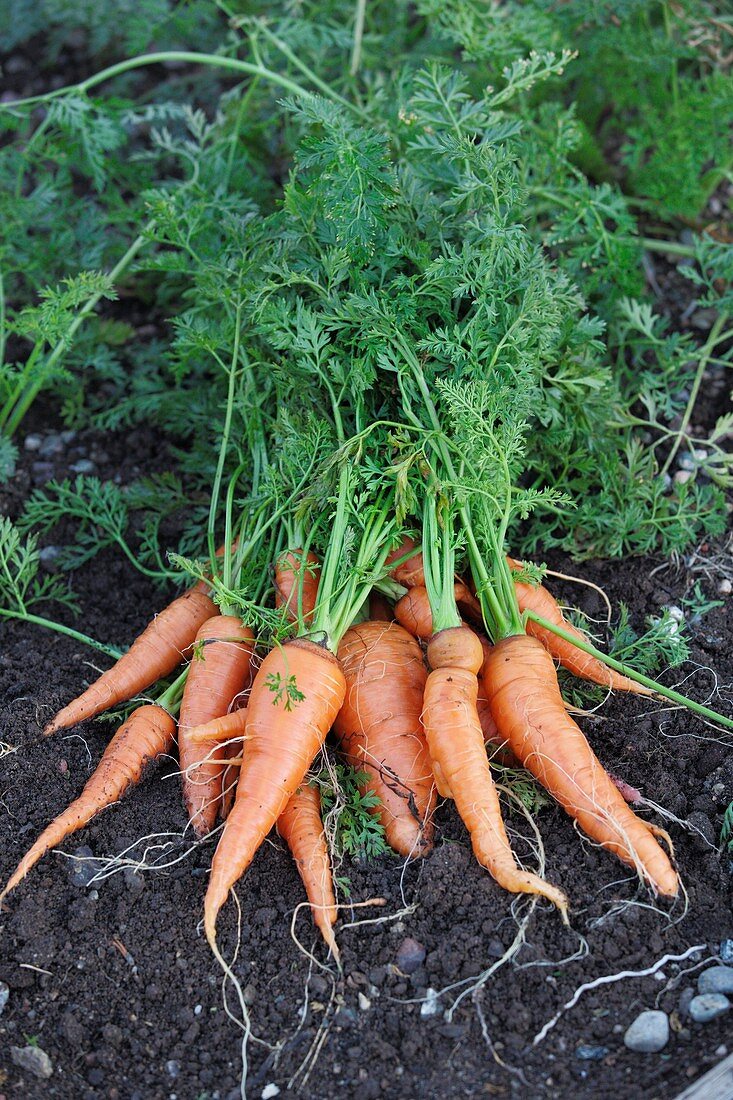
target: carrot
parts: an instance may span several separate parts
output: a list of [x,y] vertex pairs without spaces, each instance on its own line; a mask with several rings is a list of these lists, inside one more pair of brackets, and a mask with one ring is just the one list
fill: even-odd
[[551,900],[566,918],[567,900],[562,892],[536,875],[519,868],[511,850],[484,745],[484,740],[476,708],[478,689],[477,675],[483,664],[483,652],[480,641],[469,627],[460,626],[443,630],[433,636],[428,647],[428,659],[432,669],[426,682],[423,717],[430,753],[445,779],[460,815],[469,832],[476,857],[500,885],[511,892],[539,894]]
[[277,831],[286,842],[292,854],[302,880],[312,909],[313,919],[335,959],[340,959],[333,929],[338,913],[333,886],[330,858],[321,817],[320,797],[317,788],[304,783],[293,794],[277,822]]
[[201,626],[217,612],[216,606],[208,596],[201,592],[191,590],[176,599],[156,616],[113,667],[105,672],[78,697],[61,710],[42,732],[48,736],[63,728],[75,725],[131,698],[174,670],[186,656]]
[[577,822],[586,833],[637,871],[658,893],[676,897],[679,885],[677,876],[666,854],[657,843],[646,823],[635,816],[591,749],[582,731],[567,714],[558,686],[552,657],[538,640],[525,635],[512,635],[494,645],[484,668],[484,680],[493,715],[500,732],[516,756]]
[[[427,589],[422,585],[413,585],[395,606],[394,613],[397,620],[410,634],[426,642],[433,634],[433,621]],[[478,624],[481,620],[481,609],[479,603],[462,581],[457,581],[454,585],[454,597],[457,604],[467,617]]]
[[425,586],[423,555],[417,549],[417,545],[411,537],[405,536],[398,547],[389,553],[385,561],[385,568],[389,567],[395,561],[411,551],[416,551],[413,555],[392,569],[390,573],[391,577],[400,584],[409,589],[417,585]]
[[225,742],[231,740],[242,739],[245,729],[247,714],[247,708],[243,707],[206,722],[201,725],[189,728],[187,737],[190,744],[210,744]]
[[220,754],[223,760],[227,761],[231,759],[232,763],[226,763],[222,772],[222,791],[219,809],[219,816],[222,821],[226,820],[234,804],[238,780],[239,768],[240,764],[234,762],[243,749],[239,741],[230,741],[220,746]]
[[348,686],[345,701],[334,723],[334,733],[347,760],[356,770],[364,772],[370,777],[360,790],[372,790],[381,801],[373,811],[384,827],[386,840],[402,856],[424,855],[432,846],[433,825],[432,818],[436,800],[429,753],[421,721],[423,691],[427,676],[419,644],[399,624],[369,621],[350,627],[337,650]]
[[[528,618],[526,625],[527,633],[539,640],[556,660],[576,676],[615,690],[631,692],[642,695],[654,695],[652,690],[615,671],[593,656],[582,651],[570,642]],[[546,588],[515,580],[514,585],[520,611],[531,611],[565,630],[582,641],[588,641],[585,633],[568,623],[555,599]],[[507,558],[511,570],[521,570],[521,564],[513,559]]]
[[306,556],[301,548],[286,551],[278,557],[275,567],[275,607],[284,609],[290,622],[297,621],[302,610],[302,621],[307,625],[312,619],[317,600],[318,589],[320,578],[320,561],[311,551]]
[[254,634],[235,616],[216,615],[205,622],[197,634],[194,652],[187,677],[180,709],[178,740],[184,799],[190,820],[196,835],[201,838],[210,831],[216,819],[222,790],[223,760],[215,751],[218,741],[192,741],[189,734],[192,729],[227,713],[234,699],[248,684]]
[[117,731],[105,750],[99,764],[87,782],[79,797],[45,829],[21,861],[0,895],[1,899],[20,882],[34,865],[52,848],[88,823],[102,810],[118,801],[130,785],[138,783],[147,764],[168,751],[173,744],[175,731],[175,720],[161,706],[145,705],[138,708]]
[[297,638],[270,652],[263,662],[251,690],[246,728],[247,745],[240,773],[235,804],[227,820],[213,859],[204,910],[206,937],[214,950],[216,918],[233,885],[248,867],[258,848],[280,816],[298,787],[323,743],[344,700],[346,683],[338,661],[330,651],[303,638]]

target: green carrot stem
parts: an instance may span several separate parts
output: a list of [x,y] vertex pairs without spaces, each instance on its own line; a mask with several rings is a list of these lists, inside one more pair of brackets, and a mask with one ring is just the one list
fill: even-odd
[[9,609],[0,609],[0,616],[9,619],[17,619],[50,629],[69,637],[99,651],[104,654],[116,660],[122,656],[122,651],[98,641],[82,633],[64,625],[26,611],[16,611]]
[[663,685],[606,654],[587,641],[582,640],[575,635],[531,611],[524,611],[524,619],[530,619],[545,629],[549,630],[619,673],[651,689],[657,694],[702,716],[729,729],[733,729],[733,720],[701,704],[697,703],[678,692]]
[[188,664],[179,675],[159,697],[153,702],[158,706],[165,710],[174,717],[177,717],[189,669]]

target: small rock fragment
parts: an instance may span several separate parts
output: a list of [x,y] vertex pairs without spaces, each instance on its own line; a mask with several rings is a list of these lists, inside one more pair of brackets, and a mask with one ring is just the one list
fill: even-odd
[[81,458],[70,466],[71,470],[76,473],[85,475],[93,473],[95,469],[95,463],[88,459]]
[[71,864],[70,878],[73,885],[79,887],[87,887],[99,870],[99,861],[95,860],[91,848],[85,845],[75,850]]
[[426,991],[425,998],[421,1005],[420,1012],[421,1017],[428,1017],[436,1015],[440,1010],[439,1002],[437,992],[433,987],[428,987]]
[[[718,593],[723,596],[729,596],[733,591],[733,582],[725,577],[720,583],[718,587]],[[733,958],[731,954],[726,961],[728,961]],[[727,941],[725,942],[729,943],[732,941]]]
[[261,1094],[262,1100],[270,1100],[280,1094],[280,1089],[276,1084],[271,1082],[264,1087]]
[[609,1053],[609,1048],[602,1046],[582,1045],[577,1047],[575,1053],[577,1059],[584,1060],[600,1060]]
[[398,968],[405,974],[410,974],[415,972],[422,964],[426,956],[426,950],[424,946],[413,938],[409,937],[403,940],[397,952],[395,961]]
[[41,1079],[49,1079],[53,1073],[53,1064],[48,1054],[39,1047],[29,1045],[22,1048],[11,1046],[11,1060],[15,1065]]
[[726,1013],[730,1008],[730,1001],[726,996],[720,993],[706,993],[697,996],[690,1002],[689,1013],[690,1017],[697,1023],[706,1023]]
[[0,1016],[8,1003],[10,992],[8,985],[4,982],[0,982]]
[[683,988],[679,996],[678,1009],[680,1016],[685,1018],[689,1013],[689,1006],[695,995],[694,987],[688,986]]
[[42,439],[40,435],[33,433],[26,436],[24,442],[24,449],[31,452],[38,451],[40,448],[42,443]]
[[358,1000],[359,1008],[364,1011],[368,1010],[371,1006],[371,1001],[363,992],[359,991],[358,996]]
[[727,994],[733,993],[733,968],[725,966],[714,966],[703,971],[698,978],[698,994],[714,993]]
[[662,1010],[648,1010],[640,1013],[628,1028],[624,1036],[624,1043],[627,1049],[640,1053],[655,1053],[661,1051],[667,1044],[669,1037],[669,1021],[667,1016]]

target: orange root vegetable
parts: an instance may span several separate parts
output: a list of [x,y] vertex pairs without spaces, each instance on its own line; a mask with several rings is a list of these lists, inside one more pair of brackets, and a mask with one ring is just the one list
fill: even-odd
[[232,762],[224,765],[222,773],[222,791],[218,817],[223,821],[227,819],[236,799],[236,791],[241,760],[237,761],[242,751],[242,745],[237,741],[221,745],[220,754],[223,759]]
[[[414,585],[396,604],[394,610],[395,618],[409,633],[426,642],[432,635],[432,614],[426,588],[421,585]],[[459,581],[454,584],[454,596],[460,610],[473,622],[481,623],[481,606],[463,582]]]
[[657,892],[670,897],[676,896],[679,886],[678,878],[666,854],[657,843],[647,824],[635,816],[591,749],[582,731],[567,714],[558,686],[552,657],[538,640],[525,635],[516,635],[502,640],[493,647],[484,667],[484,683],[497,727],[518,759],[578,823],[587,834],[630,866]]
[[195,833],[199,838],[205,836],[214,825],[219,808],[222,786],[223,760],[216,750],[219,741],[191,741],[189,731],[227,713],[235,697],[247,686],[254,638],[251,630],[243,625],[237,617],[217,615],[206,622],[199,631],[181,702],[178,738],[180,765],[183,781],[184,802]]
[[471,837],[473,849],[479,863],[487,869],[499,885],[511,892],[536,894],[547,898],[557,906],[566,920],[567,900],[563,892],[532,873],[519,868],[510,846],[488,760],[476,706],[478,691],[477,675],[483,664],[483,652],[480,641],[470,628],[462,626],[441,631],[432,638],[428,648],[428,659],[432,669],[425,687],[423,718],[430,753],[451,792],[458,811]]
[[322,822],[320,800],[318,789],[305,783],[295,791],[277,822],[277,831],[286,842],[295,861],[312,909],[313,919],[335,959],[340,959],[333,929],[338,913],[334,891],[329,853]]
[[344,700],[346,684],[339,662],[329,651],[303,638],[298,638],[268,653],[256,677],[250,694],[246,732],[246,749],[240,773],[235,804],[228,817],[213,859],[204,910],[205,933],[213,949],[216,942],[215,928],[217,915],[227,898],[230,889],[246,870],[259,847],[297,789],[321,747]]
[[[556,634],[528,618],[526,625],[527,632],[541,642],[553,658],[575,675],[608,688],[644,695],[654,695],[653,690],[617,672]],[[520,611],[531,611],[560,627],[583,642],[588,642],[587,636],[564,619],[561,609],[554,598],[546,588],[515,580],[515,589]],[[522,564],[508,557],[507,562],[513,570],[520,570]]]
[[187,736],[189,743],[197,745],[205,744],[210,745],[243,738],[245,729],[248,708],[244,707],[230,712],[201,725],[189,728]]
[[369,776],[361,791],[371,790],[380,798],[380,804],[372,811],[384,827],[386,840],[394,850],[406,857],[425,854],[432,846],[433,827],[432,816],[436,799],[430,759],[421,720],[423,692],[427,674],[419,644],[399,624],[367,621],[351,628],[345,634],[338,651],[347,686],[346,698],[333,726],[342,752],[351,766]]
[[390,573],[391,577],[400,584],[409,589],[417,585],[424,586],[425,582],[423,557],[421,552],[417,552],[417,544],[410,538],[405,536],[398,547],[387,556],[385,563],[386,569],[395,561],[411,551],[416,551],[413,555],[392,569]]
[[93,819],[100,811],[118,801],[129,787],[139,782],[146,765],[171,749],[176,729],[174,719],[163,709],[155,705],[146,705],[136,709],[130,717],[118,730],[106,748],[98,766],[87,782],[80,796],[46,828],[23,858],[1,894],[1,899],[20,882],[34,865],[52,848]]
[[201,592],[191,590],[175,600],[156,616],[113,667],[104,673],[84,692],[60,711],[44,730],[44,735],[50,735],[61,729],[75,725],[131,698],[174,670],[187,655],[203,623],[217,614],[216,606],[208,596]]
[[279,557],[275,566],[275,606],[279,609],[284,608],[289,622],[295,622],[298,618],[299,608],[302,608],[303,622],[307,624],[311,622],[316,605],[320,578],[320,561],[311,551],[305,557],[302,549],[285,550]]

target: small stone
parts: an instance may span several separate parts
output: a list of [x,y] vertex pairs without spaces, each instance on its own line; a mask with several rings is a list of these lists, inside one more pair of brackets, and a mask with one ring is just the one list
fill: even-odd
[[420,1007],[420,1013],[421,1017],[428,1017],[436,1015],[440,1010],[439,1002],[437,992],[434,988],[428,987],[426,991],[425,998]]
[[714,1052],[717,1057],[722,1058],[726,1056],[728,1052],[726,1044],[720,1044],[715,1050]]
[[358,996],[358,1005],[361,1010],[365,1011],[371,1008],[371,1001],[363,992],[359,991]]
[[43,568],[50,572],[56,571],[55,563],[60,553],[60,547],[53,545],[49,545],[42,548],[39,553],[39,562]]
[[78,474],[91,474],[95,469],[95,463],[88,459],[80,459],[70,466],[70,470]]
[[727,939],[721,942],[719,953],[720,957],[723,962],[733,962],[733,939]]
[[268,1083],[263,1089],[261,1094],[262,1100],[270,1100],[280,1094],[280,1088],[274,1083]]
[[681,469],[676,472],[673,479],[676,484],[686,484],[692,479],[694,475],[693,471]]
[[257,991],[255,986],[250,983],[243,989],[243,998],[245,1003],[248,1007],[252,1007],[255,1003],[257,998]]
[[71,429],[67,429],[60,433],[62,441],[67,445],[75,441],[77,434],[76,430]]
[[70,878],[73,885],[84,888],[88,886],[98,871],[98,861],[93,858],[93,851],[87,846],[80,846],[73,854],[73,858],[71,862]]
[[678,1010],[681,1017],[686,1017],[689,1013],[689,1006],[695,995],[695,991],[693,987],[687,986],[681,991],[678,1004]]
[[42,458],[52,458],[62,453],[64,449],[64,444],[60,434],[52,433],[44,438],[39,448],[39,453]]
[[669,1021],[667,1015],[659,1010],[648,1010],[640,1013],[625,1032],[624,1043],[628,1049],[638,1053],[655,1053],[661,1051],[667,1044],[669,1037]]
[[54,467],[52,463],[48,462],[33,462],[31,469],[31,473],[34,484],[41,485],[52,479],[54,474]]
[[609,1053],[608,1048],[603,1046],[583,1045],[577,1047],[575,1053],[577,1059],[584,1060],[600,1060]]
[[166,1062],[166,1070],[169,1076],[174,1079],[180,1075],[181,1063],[176,1060],[170,1060]]
[[678,457],[677,464],[679,469],[691,471],[695,469],[695,462],[693,456],[688,454],[682,454]]
[[725,966],[715,966],[703,971],[698,978],[698,994],[716,993],[727,994],[733,993],[733,968]]
[[[726,578],[722,580],[718,586],[718,594],[725,596],[729,596],[733,591],[733,582]],[[733,958],[733,954],[729,957]],[[730,940],[725,942],[731,942]]]
[[145,888],[145,883],[143,875],[137,873],[133,867],[127,867],[123,872],[123,880],[128,891],[135,896],[139,895]]
[[41,1079],[49,1079],[53,1073],[53,1064],[48,1054],[39,1047],[29,1045],[23,1048],[11,1046],[11,1060],[15,1065]]
[[62,775],[68,773],[68,763],[65,759],[61,759],[58,763],[57,768],[58,772]]
[[194,1015],[197,1016],[201,1015],[203,1009],[201,1004],[197,1004],[194,1008]]
[[426,948],[414,938],[408,937],[401,944],[397,952],[395,960],[397,967],[405,974],[410,974],[415,972],[422,964],[426,956]]
[[0,982],[0,1016],[7,1005],[9,999],[10,991],[8,985],[4,982]]
[[26,436],[24,442],[24,449],[30,452],[34,452],[39,450],[42,444],[42,438],[37,434],[33,433]]
[[690,1003],[689,1012],[690,1017],[697,1023],[706,1023],[726,1013],[730,1007],[730,1000],[721,993],[707,993],[696,996]]

